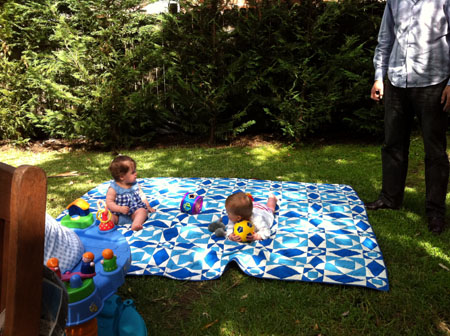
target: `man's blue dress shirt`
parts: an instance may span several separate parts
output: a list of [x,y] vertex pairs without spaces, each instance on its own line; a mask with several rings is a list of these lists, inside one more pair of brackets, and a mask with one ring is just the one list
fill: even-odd
[[382,80],[386,74],[393,85],[397,87],[424,87],[439,83],[449,78],[450,72],[450,19],[450,0],[387,0],[378,38],[378,45],[375,50],[374,62],[375,70],[375,80]]

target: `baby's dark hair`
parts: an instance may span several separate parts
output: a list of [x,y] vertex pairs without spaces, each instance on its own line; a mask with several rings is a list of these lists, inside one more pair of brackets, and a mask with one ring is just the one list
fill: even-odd
[[232,213],[237,216],[241,216],[243,220],[249,220],[252,215],[253,205],[252,199],[248,195],[243,192],[238,192],[228,196],[225,203],[226,208]]
[[134,166],[136,169],[136,163],[131,157],[124,155],[120,155],[116,157],[115,157],[113,161],[111,163],[109,167],[109,170],[111,174],[115,181],[120,181],[120,178],[128,172],[130,168],[130,164],[125,164],[131,162]]

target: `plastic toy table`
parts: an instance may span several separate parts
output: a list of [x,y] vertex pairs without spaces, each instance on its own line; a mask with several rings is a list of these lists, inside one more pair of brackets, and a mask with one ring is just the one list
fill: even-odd
[[[106,231],[100,230],[99,220],[95,220],[91,213],[84,216],[77,217],[69,226],[80,238],[84,246],[84,250],[94,253],[95,274],[85,274],[81,271],[83,262],[81,261],[68,275],[67,271],[62,277],[69,280],[65,282],[69,297],[69,305],[67,323],[67,327],[88,326],[95,317],[98,322],[98,336],[124,336],[128,335],[147,336],[147,330],[144,321],[135,308],[132,300],[123,301],[115,294],[118,288],[123,285],[126,275],[131,263],[131,253],[129,245],[123,236],[116,228]],[[106,249],[113,250],[114,260],[101,262],[104,258],[101,253]],[[91,225],[84,220],[88,215],[91,219]],[[79,220],[79,224],[75,223]]]
[[[97,225],[94,224],[85,229],[74,229],[84,245],[85,251],[89,251],[93,253],[95,257],[94,261],[96,274],[93,278],[95,289],[91,294],[82,300],[75,302],[69,303],[69,310],[67,326],[77,325],[85,322],[97,316],[103,308],[105,301],[116,292],[119,287],[123,285],[126,274],[131,262],[131,252],[128,243],[121,233],[116,230],[104,233],[100,232]],[[117,269],[110,272],[105,272],[101,263],[102,257],[102,251],[107,248],[112,249],[116,257]],[[81,262],[72,270],[72,272],[81,272]]]

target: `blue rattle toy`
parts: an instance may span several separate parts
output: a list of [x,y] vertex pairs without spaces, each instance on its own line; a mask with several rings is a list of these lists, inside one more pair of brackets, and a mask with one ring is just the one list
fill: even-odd
[[203,201],[203,197],[196,194],[187,192],[184,196],[181,202],[180,206],[180,210],[183,212],[190,214],[198,214],[201,212]]

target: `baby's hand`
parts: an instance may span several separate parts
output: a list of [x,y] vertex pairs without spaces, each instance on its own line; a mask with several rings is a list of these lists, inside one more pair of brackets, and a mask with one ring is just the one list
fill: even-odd
[[121,206],[121,208],[120,213],[121,213],[125,215],[127,215],[129,212],[129,207],[127,206]]
[[236,242],[240,242],[242,241],[241,237],[233,233],[229,235],[229,239]]
[[249,241],[262,240],[262,238],[259,233],[255,233],[251,235],[249,235],[247,236],[247,240]]
[[147,207],[148,212],[153,213],[156,211],[155,209],[150,206]]

